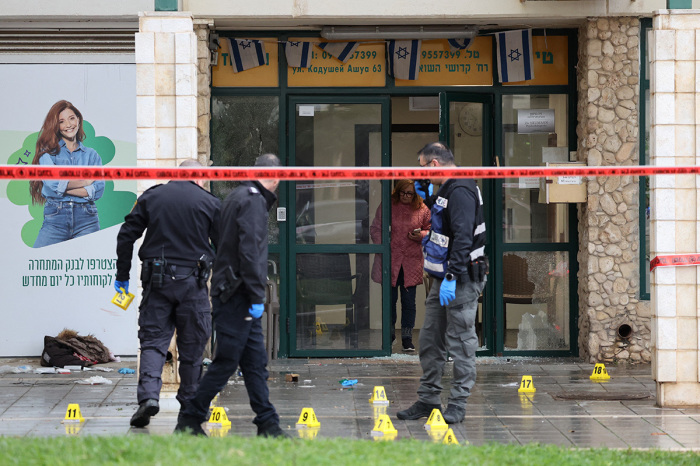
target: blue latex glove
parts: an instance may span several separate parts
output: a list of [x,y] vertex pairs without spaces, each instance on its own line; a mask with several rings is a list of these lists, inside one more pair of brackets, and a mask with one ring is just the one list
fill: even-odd
[[128,294],[129,283],[128,279],[127,281],[115,281],[114,284],[115,289],[118,293],[122,293],[121,287],[122,288],[124,289],[123,294]]
[[[416,192],[421,198],[425,200],[426,198],[426,194],[420,182],[418,181],[414,181],[414,187]],[[432,183],[428,185],[428,191],[427,196],[432,196],[433,192],[433,185]]]
[[440,287],[439,294],[439,298],[441,306],[446,306],[455,299],[456,280],[450,281],[443,279]]
[[249,310],[249,314],[254,318],[259,318],[262,316],[264,309],[264,304],[252,304],[250,309]]

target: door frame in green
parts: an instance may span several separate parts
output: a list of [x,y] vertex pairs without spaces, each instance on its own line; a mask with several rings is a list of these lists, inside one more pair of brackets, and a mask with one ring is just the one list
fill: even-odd
[[[390,294],[389,260],[382,260],[382,287],[381,300],[382,344],[380,349],[312,349],[298,348],[297,333],[297,255],[302,254],[366,254],[368,257],[373,254],[380,254],[386,258],[390,258],[389,233],[388,228],[382,229],[382,244],[297,244],[296,237],[296,182],[287,182],[285,187],[287,200],[288,222],[293,222],[288,226],[285,241],[287,259],[286,263],[288,276],[286,325],[288,352],[289,357],[361,357],[384,356],[391,354],[391,345],[389,336],[390,318],[389,306]],[[296,112],[298,105],[327,104],[381,104],[381,125],[363,125],[362,131],[370,133],[377,128],[381,134],[381,165],[387,167],[390,163],[391,111],[389,95],[373,96],[349,96],[327,95],[322,96],[300,95],[288,95],[287,100],[287,117],[288,131],[287,146],[289,166],[296,166],[297,155]],[[390,218],[390,181],[382,180],[381,187],[382,218]]]
[[[440,92],[440,140],[445,142],[450,146],[452,134],[450,130],[450,104],[454,102],[473,103],[482,103],[481,125],[482,147],[482,155],[481,166],[487,166],[494,165],[493,149],[494,137],[494,125],[493,112],[494,98],[493,94],[453,92]],[[495,281],[491,272],[483,293],[481,329],[483,340],[476,354],[484,356],[496,354],[496,340],[494,330],[495,315],[494,311]],[[483,190],[482,195],[485,207],[484,214],[487,227],[487,238],[486,253],[489,258],[493,257],[493,236],[496,229],[494,224],[495,214],[495,206],[494,197],[496,180],[485,179],[482,186]]]

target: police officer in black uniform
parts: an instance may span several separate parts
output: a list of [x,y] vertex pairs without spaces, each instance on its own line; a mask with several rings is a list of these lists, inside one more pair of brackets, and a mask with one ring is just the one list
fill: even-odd
[[[182,404],[194,394],[201,376],[203,351],[211,333],[211,311],[207,288],[207,282],[214,253],[209,240],[216,246],[218,242],[218,219],[221,201],[202,187],[203,181],[172,181],[151,187],[139,197],[132,211],[126,216],[117,238],[117,270],[115,288],[128,293],[130,271],[134,242],[146,231],[145,239],[139,251],[142,267],[143,294],[139,314],[140,365],[137,393],[139,407],[129,423],[135,427],[145,427],[159,411],[159,396],[162,384],[161,375],[173,332],[177,330],[180,384],[177,399]],[[179,167],[202,167],[196,160],[185,160]]]
[[[214,359],[203,378],[195,395],[181,409],[175,432],[188,432],[195,435],[206,435],[201,426],[206,419],[211,400],[225,387],[229,378],[240,365],[252,409],[256,414],[254,421],[259,436],[288,437],[279,425],[279,416],[269,400],[267,358],[260,318],[263,312],[267,277],[268,242],[268,213],[277,198],[274,193],[280,180],[264,179],[259,181],[243,182],[227,196],[222,206],[220,230],[221,240],[218,248],[212,276],[212,301],[217,340]],[[281,165],[279,160],[274,154],[266,154],[256,158],[255,167],[275,167]]]

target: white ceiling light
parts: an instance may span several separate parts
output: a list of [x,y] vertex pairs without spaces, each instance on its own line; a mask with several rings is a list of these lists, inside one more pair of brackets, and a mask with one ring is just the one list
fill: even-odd
[[323,26],[321,33],[321,37],[328,40],[346,40],[399,39],[459,39],[472,38],[477,35],[478,31],[474,26],[451,26],[446,26]]

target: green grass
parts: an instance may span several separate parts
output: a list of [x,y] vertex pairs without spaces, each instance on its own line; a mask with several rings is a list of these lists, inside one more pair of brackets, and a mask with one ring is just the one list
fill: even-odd
[[0,465],[76,465],[133,464],[174,466],[179,465],[274,465],[357,465],[368,466],[381,465],[402,466],[411,464],[420,465],[453,465],[457,464],[492,465],[577,465],[588,464],[596,466],[611,465],[629,465],[700,464],[700,453],[686,452],[592,449],[572,449],[541,445],[515,446],[496,444],[474,447],[466,445],[443,445],[414,440],[381,441],[336,439],[292,440],[280,440],[231,436],[224,438],[199,438],[177,435],[160,436],[132,435],[116,437],[87,437],[22,438],[0,437]]

